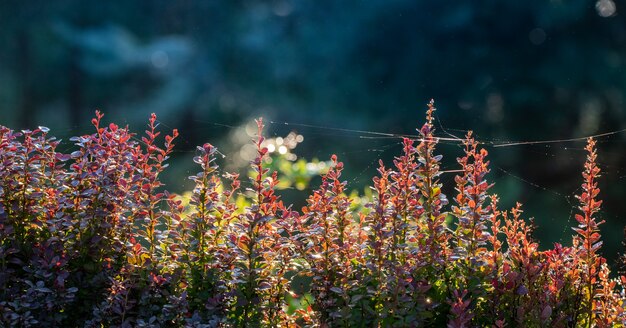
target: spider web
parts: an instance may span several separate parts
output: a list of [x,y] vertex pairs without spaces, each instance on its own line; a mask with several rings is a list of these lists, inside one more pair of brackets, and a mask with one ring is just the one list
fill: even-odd
[[[536,202],[547,197],[563,208],[569,208],[569,213],[550,213],[546,210],[539,213],[525,213],[525,217],[539,217],[541,224],[557,224],[563,227],[557,241],[568,244],[572,234],[567,233],[575,223],[573,216],[577,210],[578,202],[575,196],[580,193],[581,173],[566,178],[576,182],[575,187],[550,186],[518,172],[519,166],[508,167],[494,161],[494,156],[508,149],[523,147],[525,152],[533,154],[534,159],[559,159],[581,164],[578,172],[582,171],[582,164],[586,155],[583,147],[588,137],[594,137],[601,149],[598,165],[602,170],[603,180],[610,180],[612,184],[618,184],[626,178],[626,168],[601,162],[603,155],[602,148],[606,143],[623,142],[622,135],[626,134],[626,128],[592,135],[572,138],[560,138],[544,140],[510,140],[482,138],[478,135],[474,135],[479,144],[490,152],[490,162],[491,172],[487,179],[497,185],[506,183],[506,179],[511,179],[524,186],[526,193],[533,194],[526,200]],[[357,185],[368,185],[380,160],[401,154],[403,138],[409,138],[419,142],[422,138],[417,134],[391,133],[371,130],[353,129],[328,125],[321,125],[293,122],[271,120],[266,122],[267,135],[278,136],[277,130],[296,129],[305,137],[305,142],[314,143],[320,140],[349,140],[352,148],[337,152],[339,158],[346,156],[360,156],[361,160],[355,162],[346,162],[346,166],[351,166],[356,173],[346,177],[349,189]],[[457,148],[457,155],[462,154],[463,140],[467,130],[445,127],[437,115],[435,122],[439,147],[450,147]],[[460,169],[454,159],[441,163],[441,179],[444,186],[451,183]],[[202,120],[193,120],[197,124],[230,130],[240,128],[240,126]],[[331,153],[323,147],[317,147],[313,153],[306,154],[306,158],[329,158]],[[621,218],[613,212],[605,210],[600,213],[601,217],[614,223],[621,222]],[[612,232],[612,240],[604,239],[613,244],[621,240],[621,233]],[[195,150],[176,149],[176,153],[195,153]],[[169,130],[173,127],[161,121],[157,121]],[[501,204],[502,208],[510,207],[515,204]],[[181,136],[182,143],[190,143]],[[600,198],[609,196],[605,191]],[[219,154],[227,160],[229,155]],[[67,128],[67,133],[77,128]]]

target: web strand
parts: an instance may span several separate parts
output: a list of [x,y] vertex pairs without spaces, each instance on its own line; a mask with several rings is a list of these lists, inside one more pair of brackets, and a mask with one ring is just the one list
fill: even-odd
[[[273,121],[269,121],[270,124],[289,126],[295,126],[321,130],[338,131],[348,133],[361,134],[360,138],[365,139],[408,138],[417,141],[426,141],[418,135],[412,134],[398,134],[367,130],[363,130],[323,126],[309,124]],[[619,134],[626,132],[626,128],[582,137],[558,139],[542,140],[520,141],[477,140],[479,144],[496,148],[529,145],[537,145],[574,142],[584,142],[590,137],[595,139],[607,137]],[[455,142],[462,143],[465,139],[454,135],[446,130],[439,119],[437,121],[440,128],[448,137],[436,137],[437,141]]]
[[572,138],[565,139],[545,140],[531,141],[511,142],[491,145],[494,147],[506,147],[524,145],[530,145],[545,144],[570,142],[585,141],[589,138],[593,138],[595,139],[615,135],[621,133],[626,132],[626,129],[619,130],[613,131],[592,135],[584,137]]

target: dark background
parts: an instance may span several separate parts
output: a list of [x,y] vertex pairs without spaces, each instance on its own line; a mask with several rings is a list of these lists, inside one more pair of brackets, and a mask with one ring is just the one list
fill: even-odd
[[[140,1],[0,0],[0,124],[18,129],[46,125],[60,138],[89,132],[89,119],[99,107],[108,120],[142,131],[150,112],[156,112],[164,130],[178,127],[182,134],[172,166],[165,179],[176,192],[189,187],[184,178],[195,169],[190,158],[196,145],[211,141],[227,155],[220,163],[229,170],[239,170],[246,164],[244,143],[249,139],[251,119],[262,116],[268,121],[268,136],[284,136],[294,129],[305,138],[293,152],[303,158],[325,160],[334,152],[347,164],[346,178],[352,188],[361,190],[369,183],[379,157],[388,162],[402,150],[397,139],[330,128],[412,134],[422,122],[427,101],[436,98],[438,135],[462,137],[471,128],[486,145],[492,162],[490,180],[496,183],[494,191],[501,195],[503,208],[513,206],[516,200],[525,203],[525,217],[535,217],[544,248],[555,242],[569,243],[576,195],[580,190],[584,141],[493,147],[490,142],[549,140],[577,138],[626,128],[625,98],[626,94],[626,5],[611,0],[489,1],[344,0],[340,1],[279,0],[275,1],[214,1],[168,0]],[[598,139],[602,179],[604,254],[611,259],[617,258],[624,224],[626,161],[623,151],[626,133],[617,133]],[[445,155],[444,170],[453,170],[461,149],[453,142],[443,142],[439,150]],[[291,201],[302,205],[306,192],[289,189],[281,193]],[[453,184],[453,173],[444,173],[442,181]]]

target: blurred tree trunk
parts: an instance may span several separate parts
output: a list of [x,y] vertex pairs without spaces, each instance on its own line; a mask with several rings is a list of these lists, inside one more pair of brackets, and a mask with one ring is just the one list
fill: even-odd
[[82,99],[82,94],[83,72],[79,65],[80,51],[77,47],[71,47],[69,56],[68,75],[68,97],[70,121],[72,127],[78,127],[83,122],[81,117]]
[[30,37],[27,28],[20,28],[16,34],[17,42],[16,52],[17,58],[17,63],[16,67],[19,84],[18,125],[21,128],[31,128],[34,121],[35,112],[34,101],[34,94],[32,86],[31,67],[32,62],[31,58]]

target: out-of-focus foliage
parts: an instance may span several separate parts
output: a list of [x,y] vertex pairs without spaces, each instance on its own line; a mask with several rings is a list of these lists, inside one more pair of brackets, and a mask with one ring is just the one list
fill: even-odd
[[[370,325],[376,327],[436,326],[620,327],[625,325],[626,276],[612,277],[602,251],[598,179],[601,171],[597,163],[596,141],[589,137],[575,217],[577,223],[570,243],[542,251],[533,236],[535,225],[522,217],[521,203],[503,211],[489,181],[490,164],[487,151],[469,133],[460,141],[464,148],[453,180],[456,190],[452,206],[443,191],[445,163],[437,148],[441,139],[435,136],[434,107],[431,102],[417,140],[403,139],[403,150],[388,167],[381,160],[369,194],[363,197],[348,194],[343,176],[344,165],[335,154],[301,211],[280,200],[278,172],[269,168],[270,151],[262,134],[264,125],[258,119],[250,177],[242,182],[237,174],[223,173],[214,160],[219,151],[209,143],[197,148],[194,160],[201,170],[190,177],[195,189],[183,198],[165,191],[160,181],[179,131],[161,137],[154,113],[142,137],[114,124],[105,125],[98,111],[92,123],[97,132],[70,139],[76,146],[69,154],[58,149],[63,145],[45,127],[18,132],[0,126],[0,322],[1,326],[41,327],[317,327]],[[292,170],[302,173],[307,164],[290,163]]]

